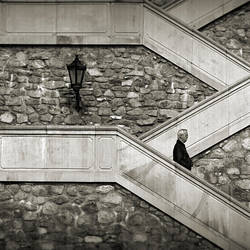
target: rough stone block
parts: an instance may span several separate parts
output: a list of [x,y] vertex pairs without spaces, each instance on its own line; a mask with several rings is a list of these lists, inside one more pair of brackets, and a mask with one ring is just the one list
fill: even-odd
[[8,112],[6,112],[0,115],[0,121],[4,123],[10,124],[14,121],[15,117],[12,113]]

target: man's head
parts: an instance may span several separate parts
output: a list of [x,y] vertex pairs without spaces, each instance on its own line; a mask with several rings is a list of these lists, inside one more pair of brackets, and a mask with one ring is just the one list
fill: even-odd
[[183,143],[185,143],[186,142],[188,138],[188,134],[187,129],[182,129],[178,131],[177,134],[178,139]]

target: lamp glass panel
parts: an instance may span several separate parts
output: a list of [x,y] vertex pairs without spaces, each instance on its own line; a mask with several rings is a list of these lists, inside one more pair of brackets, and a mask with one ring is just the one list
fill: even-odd
[[77,72],[77,85],[81,85],[83,73],[83,70],[81,69],[77,69],[76,74]]
[[72,67],[70,70],[69,68],[69,73],[72,86],[73,85],[74,85],[76,80],[75,77],[74,69]]

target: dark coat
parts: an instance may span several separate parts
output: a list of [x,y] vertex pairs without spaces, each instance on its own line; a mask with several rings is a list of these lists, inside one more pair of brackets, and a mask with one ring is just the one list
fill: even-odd
[[186,149],[185,144],[183,143],[179,140],[178,139],[174,147],[173,154],[173,160],[181,165],[186,168],[190,170],[191,170],[192,165],[192,161],[189,156]]

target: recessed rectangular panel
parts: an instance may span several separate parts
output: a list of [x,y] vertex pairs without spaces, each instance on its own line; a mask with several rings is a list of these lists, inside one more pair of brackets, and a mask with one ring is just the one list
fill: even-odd
[[23,137],[17,136],[19,137],[2,137],[1,150],[1,167],[7,169],[35,169],[44,168],[44,156],[45,142],[45,138],[37,137]]
[[94,154],[94,147],[93,138],[89,137],[74,138],[66,137],[51,137],[47,139],[47,151],[46,168],[64,168],[71,169],[78,168],[89,169],[93,166],[94,162],[93,158]]
[[116,151],[115,139],[114,137],[110,137],[100,136],[102,137],[97,137],[97,142],[96,140],[97,146],[96,158],[98,159],[98,169],[113,169],[116,161]]
[[102,32],[102,33],[107,31],[108,19],[108,7],[104,4],[74,4],[68,5],[58,5],[57,10],[58,15],[57,28],[57,32],[92,32],[90,33]]
[[117,4],[113,6],[113,18],[114,30],[117,33],[130,33],[139,32],[140,22],[140,6],[133,4]]
[[56,9],[55,5],[47,4],[8,4],[7,7],[7,32],[55,32],[56,16]]
[[3,9],[3,5],[4,4],[0,3],[0,33],[3,32],[4,32],[5,24],[5,18]]

